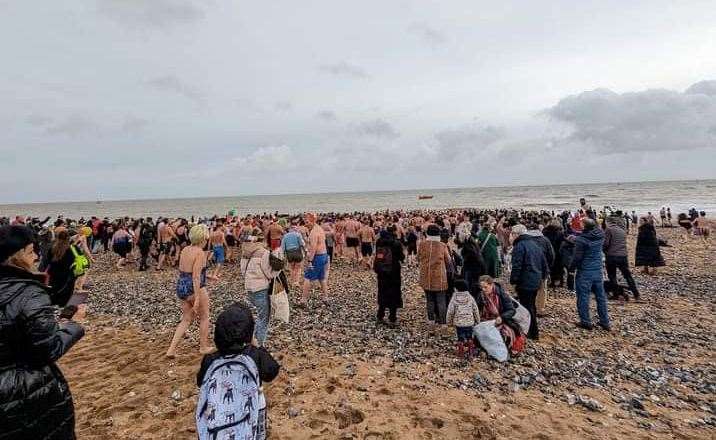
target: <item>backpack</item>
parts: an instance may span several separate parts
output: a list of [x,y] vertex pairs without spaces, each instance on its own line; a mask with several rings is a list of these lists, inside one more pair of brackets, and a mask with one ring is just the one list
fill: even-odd
[[377,246],[374,261],[374,268],[377,274],[387,274],[391,272],[393,268],[393,261],[392,250],[390,246]]
[[140,236],[140,240],[145,243],[150,243],[153,241],[154,237],[154,232],[150,226],[146,225],[142,228],[142,230]]
[[75,277],[79,277],[85,274],[86,270],[90,267],[90,263],[88,258],[83,254],[78,251],[74,245],[69,245],[74,258],[72,265],[70,267]]
[[200,440],[243,439],[262,440],[266,438],[266,404],[255,362],[246,355],[238,354],[221,357],[213,361],[206,373],[200,388],[195,418],[198,437]]

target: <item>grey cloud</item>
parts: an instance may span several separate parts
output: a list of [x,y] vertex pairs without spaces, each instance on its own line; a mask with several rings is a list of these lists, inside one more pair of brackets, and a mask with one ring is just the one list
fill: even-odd
[[316,116],[318,118],[325,121],[333,121],[337,120],[337,116],[335,112],[334,111],[326,110],[322,110],[317,113]]
[[713,82],[709,81],[695,84],[684,93],[672,90],[656,89],[619,94],[606,89],[599,89],[585,92],[562,99],[554,106],[546,110],[546,114],[553,120],[569,124],[573,129],[571,133],[564,141],[585,143],[604,153],[617,153],[633,151],[658,151],[681,150],[712,147],[716,146],[716,137],[713,132],[714,122],[716,118],[716,94],[709,94],[713,86]]
[[696,83],[690,86],[685,92],[687,94],[704,94],[709,96],[716,97],[716,80],[705,80]]
[[36,126],[44,126],[48,125],[52,122],[52,118],[43,115],[35,114],[29,114],[25,120],[29,125]]
[[432,27],[424,22],[417,22],[411,24],[408,28],[409,32],[419,37],[424,41],[432,45],[441,45],[447,42],[447,38],[444,33]]
[[444,130],[437,132],[434,136],[436,143],[434,148],[439,160],[447,161],[462,160],[466,158],[473,157],[480,150],[506,137],[506,132],[503,128],[489,125],[483,126],[476,123],[472,123]]
[[362,68],[358,66],[349,63],[345,61],[340,62],[335,64],[325,65],[319,66],[319,69],[324,72],[331,74],[335,76],[342,76],[361,79],[369,77],[368,73]]
[[360,134],[373,137],[387,139],[394,139],[400,136],[400,133],[388,122],[383,119],[380,118],[363,122],[356,127],[356,131]]
[[137,116],[128,115],[123,122],[121,127],[121,131],[126,134],[138,134],[146,130],[147,126],[149,125],[149,121],[143,118],[135,117]]
[[189,99],[200,102],[204,100],[204,94],[200,91],[192,86],[181,81],[180,79],[173,75],[167,75],[147,80],[146,84],[152,88],[164,92],[176,93]]
[[83,115],[78,114],[74,114],[61,121],[46,125],[45,126],[44,132],[49,135],[62,135],[74,138],[80,136],[92,134],[95,135],[100,132],[100,127],[95,121]]
[[289,111],[293,109],[293,104],[289,101],[278,101],[274,103],[274,109],[281,112],[285,112]]
[[204,11],[192,1],[188,0],[98,0],[98,12],[124,25],[135,27],[148,27],[165,28],[180,24],[190,23],[204,18]]

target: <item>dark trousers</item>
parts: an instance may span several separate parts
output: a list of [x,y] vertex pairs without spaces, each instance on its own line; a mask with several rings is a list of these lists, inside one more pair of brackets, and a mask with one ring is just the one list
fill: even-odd
[[473,335],[473,327],[459,327],[457,326],[455,327],[458,340],[458,341],[462,342],[471,340]]
[[610,285],[615,287],[617,284],[617,276],[616,271],[619,270],[627,283],[635,298],[639,298],[639,294],[636,285],[629,268],[628,259],[626,256],[606,256],[606,270]]
[[390,310],[389,311],[389,318],[388,318],[391,323],[395,323],[397,320],[397,308],[393,307],[388,308],[386,307],[379,307],[378,310],[377,314],[377,318],[382,321],[384,318],[386,309]]
[[527,336],[528,338],[537,340],[539,337],[539,333],[537,321],[536,298],[538,290],[528,290],[517,288],[518,297],[520,302],[529,312],[531,317],[529,330]]
[[425,290],[426,300],[426,307],[428,320],[433,321],[439,324],[446,324],[447,300],[447,296],[445,291],[431,291]]
[[147,263],[148,255],[149,257],[150,245],[146,245],[140,244],[139,246],[141,257],[139,270],[145,270],[148,268]]
[[567,277],[567,286],[568,290],[574,292],[575,290],[575,276],[574,272],[568,272]]

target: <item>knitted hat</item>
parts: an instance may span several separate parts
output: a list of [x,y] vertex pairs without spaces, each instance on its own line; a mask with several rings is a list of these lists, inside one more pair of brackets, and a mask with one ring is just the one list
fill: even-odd
[[24,248],[29,244],[37,243],[36,237],[34,232],[29,228],[25,226],[15,225],[6,226],[0,227],[0,263],[2,263],[17,252]]

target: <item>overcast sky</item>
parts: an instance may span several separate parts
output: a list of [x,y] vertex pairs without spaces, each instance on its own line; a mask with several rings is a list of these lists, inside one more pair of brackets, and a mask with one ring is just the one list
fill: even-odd
[[713,1],[473,1],[278,1],[252,2],[232,0],[0,0],[0,202],[112,199],[280,193],[716,177],[716,8]]

